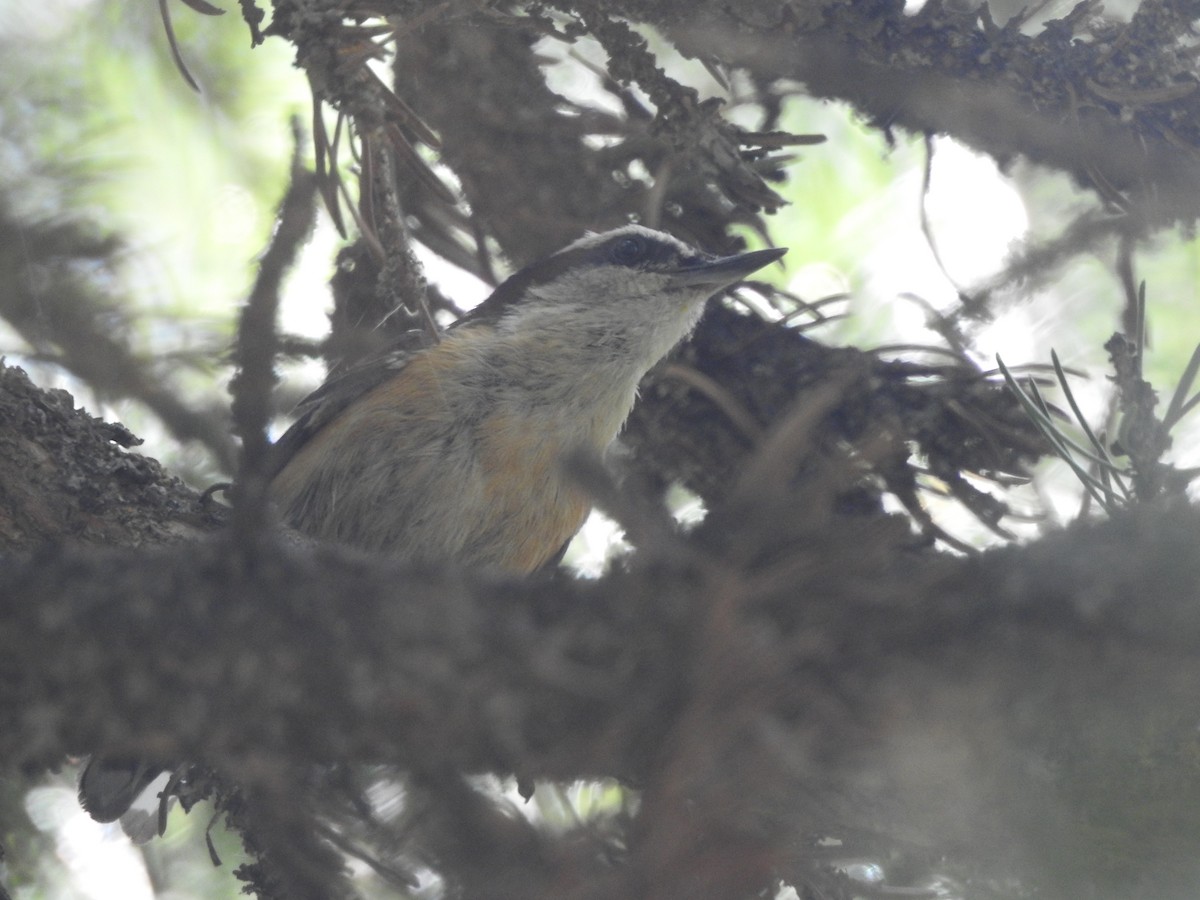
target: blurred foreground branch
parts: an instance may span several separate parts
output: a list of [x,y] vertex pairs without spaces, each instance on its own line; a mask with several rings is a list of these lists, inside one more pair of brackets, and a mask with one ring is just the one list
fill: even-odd
[[[1132,829],[1150,806],[1160,822],[1133,863],[1087,869],[1088,879],[1158,880],[1180,869],[1153,839],[1189,821],[1197,701],[1200,561],[1191,550],[1200,535],[1200,516],[1193,509],[1141,507],[1102,525],[1081,527],[971,560],[914,554],[902,520],[839,515],[830,505],[848,473],[832,462],[791,482],[795,461],[781,457],[764,468],[726,511],[716,510],[693,539],[669,539],[598,582],[497,580],[445,570],[414,570],[328,547],[298,553],[279,542],[263,541],[253,566],[240,565],[221,534],[182,546],[130,551],[53,547],[8,563],[0,574],[0,708],[9,724],[0,738],[0,759],[10,766],[54,766],[65,754],[99,750],[210,765],[246,798],[230,810],[266,854],[254,882],[268,896],[327,897],[340,876],[319,824],[339,809],[308,772],[335,764],[380,764],[415,773],[440,814],[389,845],[440,847],[446,878],[463,886],[516,879],[523,897],[679,896],[749,896],[778,879],[821,878],[829,859],[814,843],[819,836],[869,832],[978,872],[1002,865],[1008,875],[1059,889],[1079,878],[1078,861],[1098,853],[1095,793],[1113,777],[1174,784],[1103,826]],[[567,839],[530,831],[462,788],[450,772],[506,772],[558,780],[615,775],[642,790],[642,808],[618,862],[602,865]],[[445,817],[465,816],[494,841],[490,853],[453,854]]]

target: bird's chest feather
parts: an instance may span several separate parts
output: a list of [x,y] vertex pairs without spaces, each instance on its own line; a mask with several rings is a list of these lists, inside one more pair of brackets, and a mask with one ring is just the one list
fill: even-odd
[[[493,359],[471,353],[473,341],[467,335],[441,345],[438,352],[418,355],[398,377],[377,387],[313,437],[274,480],[273,493],[291,524],[310,534],[411,559],[454,560],[466,565],[499,567],[512,572],[531,572],[553,558],[581,525],[590,507],[586,497],[564,476],[563,457],[577,451],[602,452],[620,427],[632,398],[632,386],[622,396],[576,399],[576,404],[524,387],[528,383],[554,385],[554,379],[519,377]],[[591,391],[610,382],[598,377]]]
[[494,559],[494,563],[512,571],[532,571],[554,557],[584,522],[589,506],[586,497],[563,475],[564,456],[581,448],[569,445],[568,438],[529,416],[507,413],[493,413],[480,423],[477,430],[478,470],[481,483],[482,525],[474,542],[479,547],[502,548],[502,558]]

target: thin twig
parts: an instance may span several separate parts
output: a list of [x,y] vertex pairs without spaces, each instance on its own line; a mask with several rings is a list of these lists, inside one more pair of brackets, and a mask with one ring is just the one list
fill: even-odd
[[275,328],[281,282],[314,225],[317,178],[301,164],[302,143],[298,123],[293,120],[294,147],[290,185],[281,204],[273,237],[260,261],[259,272],[249,298],[242,312],[234,355],[239,368],[230,385],[235,433],[242,439],[242,451],[234,500],[233,529],[240,544],[248,545],[259,532],[265,516],[269,443],[266,432],[271,412],[271,392],[276,381],[273,368],[278,339]]

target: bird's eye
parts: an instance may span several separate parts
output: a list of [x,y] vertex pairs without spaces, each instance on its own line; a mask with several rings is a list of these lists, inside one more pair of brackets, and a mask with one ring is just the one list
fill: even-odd
[[627,266],[636,264],[645,258],[647,250],[647,242],[639,236],[628,236],[623,238],[612,247],[611,254],[612,260],[618,264]]

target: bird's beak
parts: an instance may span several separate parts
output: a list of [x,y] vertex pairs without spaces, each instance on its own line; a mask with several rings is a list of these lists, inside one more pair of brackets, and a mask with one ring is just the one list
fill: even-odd
[[739,281],[772,262],[779,259],[787,252],[787,248],[770,248],[725,257],[709,258],[698,257],[693,261],[685,262],[671,277],[673,286],[686,287],[711,287],[714,291]]

